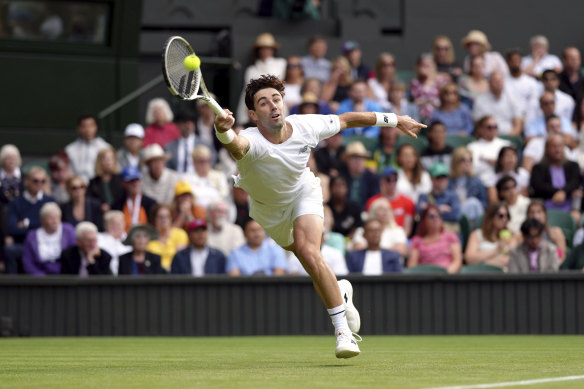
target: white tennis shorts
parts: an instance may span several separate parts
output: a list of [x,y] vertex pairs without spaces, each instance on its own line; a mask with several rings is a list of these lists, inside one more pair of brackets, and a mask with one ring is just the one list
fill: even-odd
[[288,247],[294,242],[293,233],[294,220],[300,216],[313,214],[318,215],[324,219],[323,202],[322,190],[319,179],[310,174],[305,176],[309,179],[301,186],[302,190],[296,198],[289,203],[279,207],[270,206],[256,202],[252,199],[250,206],[250,216],[262,226],[268,235],[282,247]]

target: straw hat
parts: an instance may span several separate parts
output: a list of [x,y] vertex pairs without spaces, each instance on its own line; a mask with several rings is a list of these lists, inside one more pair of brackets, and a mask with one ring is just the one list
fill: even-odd
[[462,40],[461,42],[464,47],[470,43],[477,43],[485,47],[485,48],[488,52],[491,48],[491,46],[486,36],[482,31],[478,30],[471,30]]
[[159,144],[155,143],[148,146],[143,150],[143,155],[142,160],[145,164],[146,163],[150,160],[157,158],[169,159],[170,157],[169,155],[165,153],[161,146]]
[[274,37],[271,33],[263,33],[259,35],[258,35],[256,39],[256,41],[253,46],[253,49],[256,49],[264,47],[272,48],[276,50],[280,48],[280,44],[277,43]]
[[356,156],[366,158],[370,158],[371,154],[365,147],[362,142],[358,141],[353,141],[348,144],[343,155],[345,159],[352,156]]

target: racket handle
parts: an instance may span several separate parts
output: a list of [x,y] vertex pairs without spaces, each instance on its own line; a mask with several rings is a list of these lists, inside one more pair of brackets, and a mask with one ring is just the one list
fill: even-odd
[[223,118],[227,116],[226,112],[222,109],[222,107],[212,98],[207,99],[209,100],[204,100],[218,116],[223,117]]

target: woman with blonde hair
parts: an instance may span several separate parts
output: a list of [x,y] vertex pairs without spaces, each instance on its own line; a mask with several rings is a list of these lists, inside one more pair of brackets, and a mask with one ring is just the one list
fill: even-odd
[[322,86],[321,98],[329,104],[332,112],[336,112],[337,109],[340,102],[348,97],[348,92],[353,81],[351,74],[351,67],[346,57],[342,56],[338,56],[333,60],[330,79]]
[[431,54],[427,53],[423,53],[416,59],[415,76],[410,82],[410,92],[414,102],[419,108],[420,116],[425,122],[429,121],[435,108],[440,105],[439,90],[444,84],[448,82],[447,78],[437,72],[436,65]]
[[156,143],[163,147],[169,142],[179,138],[180,136],[180,131],[173,121],[174,115],[167,101],[162,98],[155,98],[149,101],[146,112],[146,123],[145,134],[143,140],[143,147]]
[[111,147],[107,147],[99,152],[96,159],[95,170],[96,176],[90,180],[88,188],[88,195],[100,201],[102,205],[102,211],[106,212],[110,210],[113,203],[123,195],[122,181],[117,160],[116,151]]
[[375,76],[367,80],[370,92],[370,98],[380,104],[383,108],[388,109],[388,97],[390,88],[392,84],[396,79],[396,69],[395,58],[391,53],[383,52],[379,54],[376,65]]
[[63,221],[71,224],[76,227],[80,222],[87,221],[92,223],[97,227],[99,231],[103,231],[103,214],[100,202],[99,201],[87,195],[87,186],[81,176],[73,176],[67,180],[66,187],[68,193],[70,197],[70,201],[62,205],[61,205]]
[[485,216],[481,227],[473,231],[469,236],[465,252],[465,259],[468,264],[477,264],[482,263],[497,266],[502,268],[506,268],[509,260],[509,251],[520,242],[520,237],[511,233],[507,226],[510,219],[510,215],[507,204],[500,202],[489,205],[485,212]]
[[485,188],[479,178],[474,175],[472,160],[472,152],[467,148],[462,146],[455,149],[452,154],[449,185],[448,189],[455,191],[459,198],[461,203],[461,211],[471,222],[471,224],[484,214],[484,210],[487,206],[487,193]]
[[19,150],[15,145],[9,144],[4,144],[0,150],[0,204],[8,204],[12,198],[18,197],[22,191],[22,176],[20,168],[22,164],[22,160]]
[[449,76],[452,82],[456,82],[458,77],[462,74],[462,68],[455,63],[455,55],[452,42],[448,36],[442,35],[437,35],[433,41],[432,50],[433,58],[436,64],[438,72]]
[[[384,249],[396,251],[404,258],[407,254],[407,237],[403,228],[396,223],[391,205],[387,198],[381,197],[374,201],[371,205],[367,213],[364,221],[375,219],[381,224],[383,230],[381,238],[380,247]],[[353,250],[359,250],[367,247],[367,242],[364,236],[364,227],[358,227],[355,232],[352,240]]]

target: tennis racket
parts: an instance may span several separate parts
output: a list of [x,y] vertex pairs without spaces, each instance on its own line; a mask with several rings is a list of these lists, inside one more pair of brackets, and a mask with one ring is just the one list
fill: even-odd
[[[164,78],[170,92],[174,95],[183,100],[195,100],[200,99],[207,103],[217,115],[223,117],[228,116],[217,102],[212,98],[205,85],[200,67],[193,71],[188,70],[184,65],[185,57],[195,54],[191,45],[183,38],[179,36],[173,36],[165,43],[162,55],[162,69]],[[198,94],[200,88],[202,95]]]

